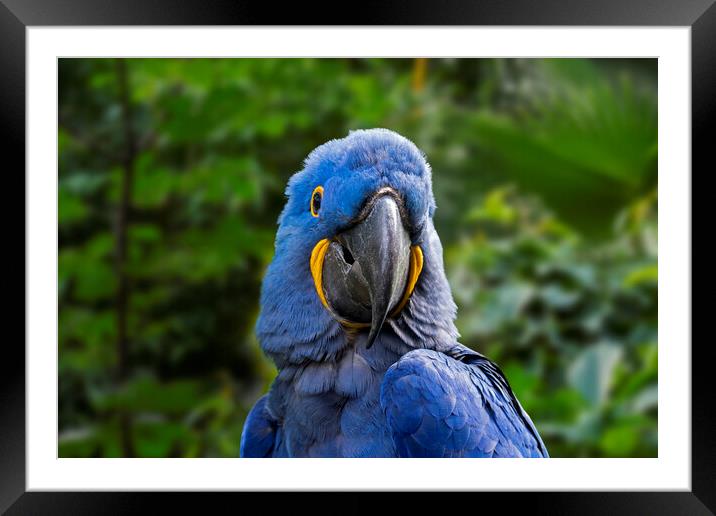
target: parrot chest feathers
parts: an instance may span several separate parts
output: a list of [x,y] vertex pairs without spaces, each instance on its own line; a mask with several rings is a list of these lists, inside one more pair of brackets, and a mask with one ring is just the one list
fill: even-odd
[[363,341],[359,339],[357,344],[347,349],[343,355],[334,361],[324,362],[312,362],[307,365],[289,365],[281,370],[269,395],[269,408],[282,429],[281,437],[274,452],[274,456],[343,456],[355,457],[390,456],[394,454],[393,444],[379,400],[381,383],[385,372],[403,354],[391,350],[389,345],[377,345],[368,350],[360,347]]

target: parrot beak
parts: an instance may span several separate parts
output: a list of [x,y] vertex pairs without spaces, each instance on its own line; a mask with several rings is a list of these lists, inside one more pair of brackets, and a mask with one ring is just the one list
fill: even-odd
[[340,234],[329,244],[323,266],[323,285],[327,303],[331,309],[346,326],[370,327],[366,348],[370,348],[377,337],[386,319],[400,304],[406,290],[411,264],[411,240],[403,222],[399,198],[392,190],[382,189],[373,196],[362,211],[358,222],[350,229]]

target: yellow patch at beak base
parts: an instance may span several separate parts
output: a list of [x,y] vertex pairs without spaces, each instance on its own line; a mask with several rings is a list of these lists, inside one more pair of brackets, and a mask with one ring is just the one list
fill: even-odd
[[322,286],[322,272],[324,259],[330,243],[329,239],[322,239],[314,247],[311,254],[310,263],[310,267],[317,293],[323,305],[328,309],[329,307],[324,294]]
[[406,305],[414,289],[423,267],[423,256],[422,249],[417,245],[411,247],[410,265],[406,287],[403,297],[395,310],[391,313],[391,317],[396,316]]

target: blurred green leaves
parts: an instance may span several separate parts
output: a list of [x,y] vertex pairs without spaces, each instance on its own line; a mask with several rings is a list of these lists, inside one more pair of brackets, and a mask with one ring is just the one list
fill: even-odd
[[655,247],[643,246],[644,234],[650,234],[656,222],[655,198],[644,205],[639,224],[607,241],[590,242],[555,221],[554,215],[532,196],[522,194],[513,187],[498,187],[465,217],[472,229],[461,244],[449,248],[446,263],[458,306],[458,326],[464,343],[481,350],[501,363],[516,394],[542,434],[552,456],[654,456],[656,447],[657,388],[656,299],[657,258]]
[[[526,189],[540,194],[564,221],[583,231],[604,234],[604,220],[613,218],[626,203],[644,194],[653,186],[657,171],[656,93],[655,88],[636,84],[628,75],[613,77],[599,72],[597,65],[585,60],[557,59],[542,61],[539,73],[522,77],[516,87],[520,92],[510,112],[486,109],[472,120],[475,136],[504,172]],[[584,203],[590,204],[590,209],[584,209]]]
[[185,380],[179,380],[162,384],[150,376],[136,376],[134,380],[111,392],[97,393],[91,396],[93,406],[100,411],[110,411],[120,409],[129,409],[141,412],[156,412],[162,414],[181,414],[194,408],[199,402],[200,385],[197,381]]
[[253,333],[261,281],[272,255],[276,221],[285,201],[285,183],[313,147],[354,129],[381,126],[401,132],[425,151],[434,171],[433,184],[438,206],[435,222],[444,246],[447,271],[459,310],[458,324],[464,343],[498,360],[554,456],[655,456],[657,411],[656,296],[657,279],[656,120],[656,60],[400,59],[126,59],[135,147],[125,261],[120,264],[129,284],[127,377],[118,376],[117,217],[127,149],[115,59],[60,59],[59,64],[58,296],[59,300],[59,456],[122,456],[127,439],[139,457],[237,456],[242,423],[253,402],[268,388],[276,370],[261,354]]

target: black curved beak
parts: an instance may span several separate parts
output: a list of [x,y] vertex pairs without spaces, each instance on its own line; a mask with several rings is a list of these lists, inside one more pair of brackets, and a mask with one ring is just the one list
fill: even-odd
[[324,262],[323,274],[326,297],[330,305],[339,317],[356,322],[371,323],[366,348],[372,346],[389,314],[399,304],[405,289],[410,263],[410,237],[403,223],[400,207],[394,196],[380,193],[373,198],[367,209],[367,214],[358,224],[341,234],[331,243]]

